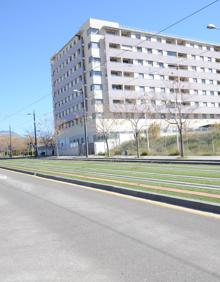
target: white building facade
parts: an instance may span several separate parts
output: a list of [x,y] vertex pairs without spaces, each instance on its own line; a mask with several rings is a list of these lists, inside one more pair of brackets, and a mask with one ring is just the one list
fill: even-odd
[[[89,146],[89,153],[94,154],[105,151],[105,144],[103,140],[104,133],[108,132],[110,147],[118,145],[133,138],[134,130],[131,119],[138,120],[138,124],[142,129],[149,127],[152,123],[159,124],[162,130],[168,127],[167,119],[170,114],[170,105],[175,103],[175,99],[171,96],[177,93],[182,100],[184,118],[187,119],[190,128],[196,128],[220,122],[220,46],[204,42],[141,31],[120,26],[119,23],[93,19],[89,19],[66,45],[51,58],[53,104],[55,125],[59,154],[66,155],[79,155],[85,153],[84,116],[86,111],[87,139]],[[166,104],[167,99],[171,101],[168,108]],[[85,96],[86,106],[84,111],[84,100]]]

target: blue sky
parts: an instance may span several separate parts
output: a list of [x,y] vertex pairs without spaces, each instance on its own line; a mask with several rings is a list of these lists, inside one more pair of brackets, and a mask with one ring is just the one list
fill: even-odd
[[[50,57],[69,39],[77,32],[80,26],[90,17],[116,21],[126,26],[134,27],[150,31],[158,31],[184,16],[205,5],[211,2],[211,0],[178,1],[174,0],[160,1],[135,0],[137,1],[119,0],[104,1],[98,0],[89,1],[59,0],[1,0],[0,15],[0,95],[1,99],[0,118],[0,130],[7,130],[10,123],[14,131],[23,134],[32,129],[32,122],[31,117],[26,115],[29,112],[36,110],[38,120],[50,119],[52,115],[50,69]],[[220,26],[219,11],[220,13],[220,1],[199,14],[172,28],[165,33],[191,38],[220,43],[220,31],[206,29],[207,23],[214,23]],[[27,107],[31,103],[39,99],[44,96],[47,96],[39,102]],[[23,108],[27,108],[21,111],[19,111]]]

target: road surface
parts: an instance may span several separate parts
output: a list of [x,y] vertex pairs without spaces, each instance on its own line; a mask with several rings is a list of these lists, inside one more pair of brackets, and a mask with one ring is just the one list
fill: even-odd
[[142,200],[137,200],[124,196],[119,196],[109,192],[102,192],[95,190],[38,178],[8,171],[0,170],[0,281],[41,281],[106,282],[123,282],[155,282],[202,281],[207,282],[220,281],[220,219],[216,216],[206,216],[201,213],[190,212],[180,208],[172,208]]

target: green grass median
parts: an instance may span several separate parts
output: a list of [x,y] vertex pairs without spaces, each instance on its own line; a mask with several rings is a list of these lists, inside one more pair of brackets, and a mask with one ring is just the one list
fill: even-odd
[[183,198],[216,203],[220,203],[220,166],[183,164],[166,164],[115,162],[87,161],[73,160],[24,159],[10,159],[5,160],[0,160],[0,166],[3,167],[27,170],[31,172],[37,172],[45,174],[52,175],[98,183],[123,187],[128,189],[132,189],[151,192],[160,194],[176,196]]

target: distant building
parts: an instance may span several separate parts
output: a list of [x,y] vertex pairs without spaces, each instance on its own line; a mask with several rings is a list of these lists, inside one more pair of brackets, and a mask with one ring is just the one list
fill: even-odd
[[[209,125],[220,121],[220,46],[205,42],[153,33],[124,27],[115,22],[106,21],[95,19],[89,19],[62,49],[55,54],[51,59],[53,99],[54,116],[56,127],[59,155],[83,154],[85,147],[83,120],[84,113],[83,106],[83,97],[81,90],[85,93],[88,131],[89,153],[96,153],[104,151],[104,145],[100,123],[106,122],[108,127],[111,122],[110,135],[110,146],[112,147],[134,137],[129,119],[135,110],[139,115],[143,126],[146,122],[146,114],[148,126],[153,122],[160,123],[162,130],[167,126],[165,119],[169,112],[167,108],[162,106],[166,104],[165,95],[169,96],[176,92],[176,81],[181,84],[178,91],[190,97],[184,104],[193,111],[186,111],[184,118],[188,119],[192,128]],[[155,107],[160,106],[160,113]],[[146,102],[148,106],[146,111]]]
[[39,145],[37,149],[38,149],[38,154],[40,157],[53,156],[55,155],[55,147],[51,146]]

